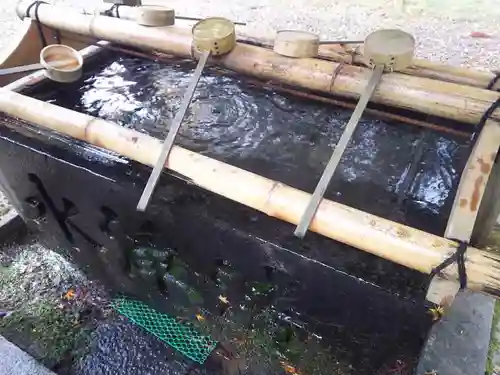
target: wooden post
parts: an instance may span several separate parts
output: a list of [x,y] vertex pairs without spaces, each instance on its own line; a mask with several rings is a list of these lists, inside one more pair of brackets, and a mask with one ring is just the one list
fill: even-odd
[[[278,55],[269,49],[238,43],[230,54],[211,60],[234,71],[263,79],[276,81],[310,90],[331,93],[350,98],[358,98],[366,84],[370,73],[370,69],[346,64],[339,67],[339,63],[315,59],[295,59]],[[487,90],[403,74],[394,73],[384,77],[374,95],[372,101],[391,106],[413,110],[476,125],[484,113],[497,98],[498,93]],[[38,12],[41,22],[51,27],[97,38],[143,48],[155,49],[161,52],[187,57],[191,56],[192,37],[177,31],[176,26],[165,28],[150,28],[138,25],[133,22],[102,16],[87,16],[67,8],[41,4]],[[29,3],[19,3],[18,14],[24,18]],[[493,114],[492,119],[500,120],[500,110]],[[34,11],[29,16],[34,16]]]

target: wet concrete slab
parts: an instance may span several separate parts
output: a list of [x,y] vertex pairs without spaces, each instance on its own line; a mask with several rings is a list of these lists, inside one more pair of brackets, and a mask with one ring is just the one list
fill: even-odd
[[460,292],[452,307],[441,321],[434,326],[430,333],[428,341],[422,353],[416,374],[463,375],[481,375],[485,374],[494,308],[494,299],[478,293],[466,292]]
[[1,336],[0,337],[0,375],[56,375],[40,364],[32,357],[10,342]]

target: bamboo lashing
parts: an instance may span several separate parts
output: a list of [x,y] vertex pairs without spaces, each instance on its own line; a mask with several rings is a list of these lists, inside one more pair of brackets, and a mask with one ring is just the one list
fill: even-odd
[[[283,83],[316,91],[331,93],[350,98],[358,98],[366,84],[366,76],[367,68],[343,64],[332,86],[331,82],[339,63],[315,59],[291,59],[276,54],[266,49],[241,43],[237,43],[232,52],[213,61],[229,69],[262,79],[279,81]],[[498,97],[498,93],[487,90],[398,73],[384,76],[373,97],[373,101],[385,105],[408,109],[476,125],[484,113]],[[133,22],[109,17],[84,15],[67,8],[42,4],[38,8],[38,19],[46,26],[140,48],[154,49],[164,53],[187,57],[191,56],[192,37],[185,34],[185,29],[174,26],[166,28],[150,28],[138,25]],[[18,7],[18,14],[22,17],[26,16],[27,4],[22,2]],[[500,114],[497,110],[492,116],[492,120],[500,120]],[[34,10],[29,14],[34,17]]]
[[[421,272],[428,273],[457,248],[456,242],[381,218],[335,202],[323,199],[309,230]],[[310,194],[180,147],[173,146],[167,162],[169,169],[182,175],[198,186],[276,218],[297,225],[310,198]],[[0,89],[0,111],[7,114],[117,153],[143,164],[153,166],[157,160],[162,146],[161,141],[145,134],[119,125],[18,94],[4,89]],[[469,246],[467,256],[468,288],[500,297],[500,257]],[[453,280],[457,278],[456,266],[451,266],[444,271],[443,276]]]
[[368,52],[368,57],[373,65],[373,69],[367,85],[358,102],[346,126],[340,139],[335,147],[334,151],[316,187],[308,205],[293,234],[300,238],[304,237],[335,172],[343,154],[354,133],[366,107],[375,90],[380,82],[384,70],[392,70],[406,67],[410,64],[413,57],[415,41],[411,35],[399,30],[380,30],[370,34],[365,41],[366,48]]
[[141,211],[145,211],[151,198],[169,154],[174,144],[175,139],[184,119],[190,105],[208,59],[211,54],[218,55],[225,54],[231,51],[236,42],[235,31],[234,25],[229,20],[222,18],[208,18],[197,23],[192,30],[196,46],[201,55],[193,76],[181,102],[181,106],[174,119],[163,145],[162,150],[145,187],[137,206],[137,210]]

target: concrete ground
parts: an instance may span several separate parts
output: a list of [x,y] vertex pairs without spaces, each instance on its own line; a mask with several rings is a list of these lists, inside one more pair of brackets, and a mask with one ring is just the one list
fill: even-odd
[[[248,23],[245,31],[258,35],[270,35],[278,29],[287,28],[300,28],[318,33],[325,39],[356,38],[364,38],[369,32],[381,27],[401,28],[414,34],[418,42],[417,56],[456,65],[473,66],[478,68],[494,70],[500,68],[500,31],[497,27],[500,23],[500,8],[495,0],[360,0],[356,1],[342,0],[234,0],[230,2],[223,0],[148,0],[144,3],[161,3],[174,7],[179,15],[200,17],[214,15],[224,16],[231,19]],[[1,0],[0,5],[0,48],[6,47],[20,24],[14,12],[17,0]],[[0,374],[16,374],[6,366],[13,366],[17,371],[33,364],[32,360],[0,338]],[[39,267],[42,258],[51,259],[50,250],[41,248],[37,250],[40,257],[24,258],[22,265],[29,269]],[[87,8],[100,2],[99,0],[53,0],[52,3],[61,3],[82,8]],[[500,349],[500,325],[496,331],[492,346],[496,350]],[[0,216],[9,210],[8,202],[0,197]],[[488,369],[491,374],[495,369],[496,357]],[[28,368],[27,374],[36,374],[34,367]],[[10,353],[15,356],[5,357],[5,353]],[[478,32],[483,33],[482,37],[476,37]]]
[[0,375],[56,375],[41,365],[32,357],[27,354],[16,346],[0,336]]

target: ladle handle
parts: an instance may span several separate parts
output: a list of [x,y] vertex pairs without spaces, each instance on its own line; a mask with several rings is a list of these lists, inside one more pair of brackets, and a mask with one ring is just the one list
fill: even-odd
[[[29,71],[44,69],[46,67],[38,62],[37,64],[33,64],[15,67],[9,68],[0,69],[0,76],[2,75],[6,75],[19,73]],[[74,61],[69,60],[67,61],[57,61],[47,64],[54,68],[62,67],[62,66],[74,63]]]
[[167,160],[174,143],[177,134],[186,114],[193,97],[204,68],[210,55],[210,51],[206,51],[201,54],[199,61],[189,85],[185,93],[179,110],[176,114],[163,145],[160,155],[149,178],[145,188],[137,206],[137,211],[145,211],[147,207]]
[[[175,18],[178,19],[196,21],[201,21],[205,18],[192,17],[186,16],[182,16],[176,15]],[[243,22],[232,21],[234,25],[246,26],[247,24]]]
[[334,151],[320,179],[305,211],[294,233],[296,237],[303,238],[309,227],[323,198],[332,177],[349,142],[370,99],[379,83],[383,73],[384,65],[376,65],[372,73],[369,81],[357,104],[345,129],[339,141],[335,147]]
[[328,40],[326,41],[319,41],[319,45],[327,45],[346,44],[363,44],[364,42],[365,41],[347,40],[346,41],[340,40]]

